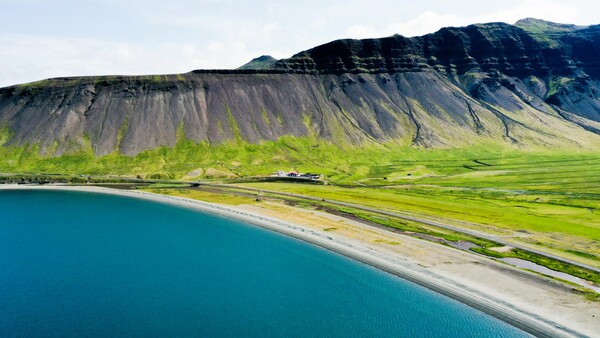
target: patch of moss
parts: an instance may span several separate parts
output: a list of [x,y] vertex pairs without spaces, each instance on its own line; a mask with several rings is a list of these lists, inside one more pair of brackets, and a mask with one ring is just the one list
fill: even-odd
[[116,150],[118,151],[120,148],[120,147],[122,140],[126,133],[128,129],[129,123],[129,115],[127,115],[123,123],[120,127],[118,131],[117,136]]
[[187,140],[187,136],[185,132],[185,125],[183,121],[181,121],[178,126],[176,133],[176,138],[178,143],[184,142]]
[[12,134],[8,126],[6,125],[0,125],[0,147],[7,143],[8,141],[12,136]]
[[229,125],[237,143],[241,143],[242,142],[242,138],[237,121],[235,119],[229,106],[227,104],[225,107],[228,118],[228,121]]
[[261,113],[263,119],[266,125],[269,126],[271,125],[271,122],[268,116],[268,113],[266,109],[264,108],[262,108]]
[[567,249],[566,252],[582,257],[593,260],[599,261],[600,259],[600,257],[597,256],[589,253],[587,252],[578,251],[578,250]]
[[573,79],[565,77],[553,77],[549,82],[549,87],[548,92],[546,96],[547,98],[552,96],[558,93],[560,89],[567,85],[569,85],[567,84],[573,80]]
[[222,134],[226,131],[224,130],[223,129],[223,122],[221,122],[221,119],[217,118],[217,129],[219,132],[219,134]]
[[585,298],[587,300],[591,302],[600,302],[600,294],[594,291],[589,290],[577,289],[576,288],[576,293],[583,294],[583,295]]
[[283,116],[280,112],[277,112],[276,117],[276,119],[279,125],[283,125],[284,121]]

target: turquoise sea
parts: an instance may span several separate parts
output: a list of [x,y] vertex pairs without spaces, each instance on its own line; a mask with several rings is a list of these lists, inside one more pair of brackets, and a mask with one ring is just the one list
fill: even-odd
[[527,336],[522,331],[455,301],[373,268],[312,245],[241,222],[170,205],[123,197],[90,193],[47,191],[0,191],[0,337],[333,337],[514,337]]

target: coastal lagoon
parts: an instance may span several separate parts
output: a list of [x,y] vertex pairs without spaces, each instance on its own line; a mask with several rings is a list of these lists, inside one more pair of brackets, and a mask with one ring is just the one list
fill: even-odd
[[379,270],[310,244],[242,222],[177,206],[126,197],[92,193],[36,190],[2,190],[0,197],[0,336],[179,336],[226,336],[230,337],[303,336],[347,337],[351,336],[442,337],[521,337],[527,334],[507,324],[453,300]]

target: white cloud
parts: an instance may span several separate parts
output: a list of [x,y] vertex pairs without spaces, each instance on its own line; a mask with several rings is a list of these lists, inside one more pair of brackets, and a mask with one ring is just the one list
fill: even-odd
[[516,6],[509,8],[504,8],[490,14],[476,17],[473,22],[491,22],[496,21],[512,23],[524,18],[531,17],[562,23],[572,23],[579,22],[579,12],[574,6],[573,2],[562,3],[540,0],[524,0]]
[[576,23],[580,21],[580,12],[571,4],[560,3],[543,0],[522,0],[517,4],[510,7],[499,8],[489,13],[473,16],[469,16],[453,13],[439,13],[435,11],[424,11],[413,19],[389,23],[381,22],[382,26],[376,27],[369,25],[352,25],[346,29],[346,33],[350,36],[354,38],[381,37],[396,34],[407,36],[418,36],[432,33],[443,27],[458,26],[464,26],[475,23],[502,22],[512,24],[521,19],[531,17],[562,23]]
[[368,38],[383,37],[398,34],[409,37],[423,35],[437,31],[442,27],[455,26],[459,26],[464,25],[467,19],[454,14],[441,14],[431,11],[426,11],[413,19],[406,21],[392,23],[382,28],[378,29],[372,26],[360,25],[352,25],[345,32],[353,38]]
[[249,51],[243,41],[231,40],[201,46],[189,43],[166,43],[150,47],[142,45],[97,40],[36,36],[15,36],[0,38],[0,58],[3,62],[0,72],[0,87],[20,83],[35,81],[52,77],[95,75],[175,73],[180,73],[202,68],[234,68],[241,65],[239,60],[249,60],[257,55],[257,52]]
[[442,27],[455,26],[461,26],[466,20],[455,14],[440,14],[432,11],[428,11],[421,14],[412,20],[400,23],[396,23],[389,26],[382,33],[385,35],[389,35],[398,34],[406,36],[418,36],[434,32],[435,31]]
[[346,30],[346,34],[351,37],[357,39],[371,38],[374,37],[378,34],[377,30],[372,26],[364,25],[352,25]]
[[[292,54],[338,38],[365,38],[389,36],[397,33],[406,36],[416,36],[434,32],[445,26],[462,26],[474,23],[497,21],[512,23],[521,18],[534,17],[559,22],[583,24],[597,23],[598,2],[590,0],[507,0],[499,2],[460,0],[446,1],[438,0],[411,2],[392,0],[372,0],[368,2],[357,0],[336,1],[310,0],[299,2],[256,1],[248,3],[230,0],[173,0],[168,2],[156,0],[96,0],[82,1],[66,0],[59,5],[46,5],[45,10],[30,11],[31,4],[10,0],[5,11],[0,11],[0,64],[0,86],[52,77],[99,74],[144,74],[184,72],[201,68],[234,68],[260,55],[269,54],[277,58],[288,57]],[[55,20],[62,15],[86,20]],[[89,8],[95,9],[93,16],[89,16]],[[40,6],[48,1],[35,0]],[[21,21],[29,23],[20,26]]]

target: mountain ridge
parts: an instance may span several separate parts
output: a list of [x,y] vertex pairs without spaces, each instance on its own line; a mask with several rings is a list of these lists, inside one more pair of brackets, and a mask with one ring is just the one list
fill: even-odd
[[419,37],[407,38],[397,35],[380,39],[336,40],[296,54],[290,58],[276,61],[267,69],[200,70],[174,75],[58,78],[0,89],[0,124],[11,132],[3,147],[39,145],[40,153],[57,157],[89,146],[98,157],[116,152],[134,156],[144,150],[174,145],[181,136],[196,142],[215,144],[233,140],[255,143],[290,135],[298,137],[311,136],[339,144],[358,146],[367,143],[396,142],[400,144],[428,147],[452,147],[493,140],[510,145],[552,147],[568,146],[596,150],[600,142],[600,25],[580,27],[563,26],[549,34],[539,29],[541,23],[530,19],[517,24],[534,28],[495,23],[443,28],[437,32]]

